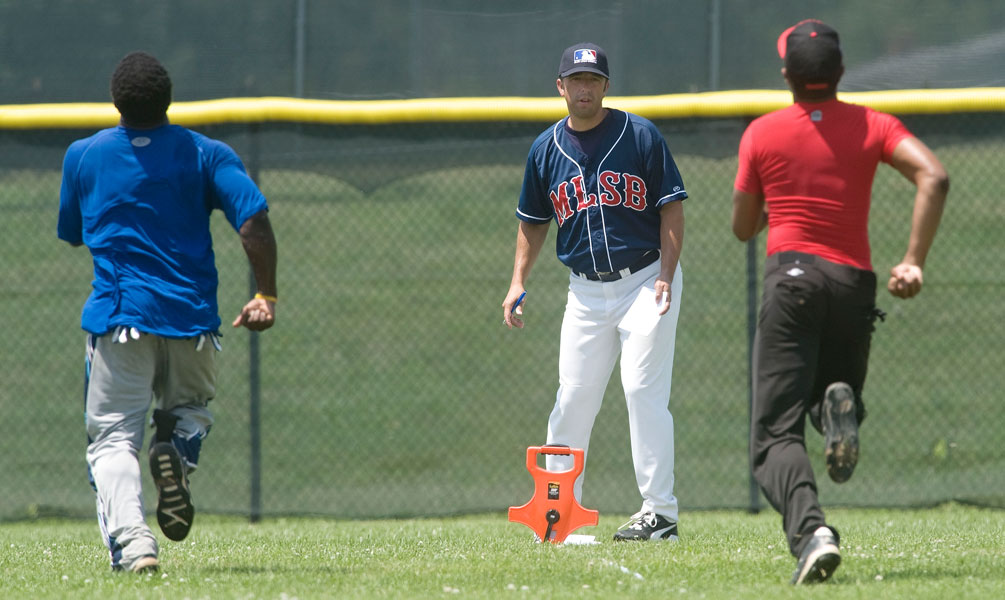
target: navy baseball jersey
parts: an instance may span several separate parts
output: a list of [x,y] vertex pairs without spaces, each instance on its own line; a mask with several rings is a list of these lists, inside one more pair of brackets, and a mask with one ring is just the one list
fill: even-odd
[[609,115],[598,128],[603,128],[597,139],[577,138],[566,127],[567,116],[537,137],[530,150],[517,213],[518,218],[529,223],[547,223],[554,219],[559,227],[556,245],[558,258],[576,273],[588,273],[617,271],[634,263],[647,251],[660,248],[659,210],[666,203],[688,198],[681,177],[662,134],[649,120],[623,111],[609,109]]

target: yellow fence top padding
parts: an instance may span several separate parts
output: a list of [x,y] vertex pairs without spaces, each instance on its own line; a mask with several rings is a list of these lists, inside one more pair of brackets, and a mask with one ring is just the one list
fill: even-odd
[[[171,122],[186,126],[228,123],[252,123],[283,122],[356,125],[434,122],[555,121],[568,114],[564,101],[558,96],[551,98],[485,97],[358,101],[318,100],[277,97],[240,98],[174,103],[168,111]],[[612,96],[605,99],[605,106],[626,110],[651,119],[666,119],[699,117],[724,118],[757,116],[792,103],[791,93],[779,90],[738,91],[623,97]],[[907,90],[841,93],[839,99],[895,114],[934,114],[968,112],[1005,112],[1005,88],[968,88],[958,89]],[[0,129],[82,129],[110,127],[118,123],[118,114],[112,103],[68,103],[62,104],[0,105]]]

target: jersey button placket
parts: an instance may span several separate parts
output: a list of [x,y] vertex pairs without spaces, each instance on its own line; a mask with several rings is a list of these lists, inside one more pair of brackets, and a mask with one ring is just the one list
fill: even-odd
[[602,207],[598,205],[590,209],[590,221],[591,229],[590,233],[592,241],[592,248],[597,271],[606,272],[611,270],[611,266],[607,256],[607,251],[603,226]]

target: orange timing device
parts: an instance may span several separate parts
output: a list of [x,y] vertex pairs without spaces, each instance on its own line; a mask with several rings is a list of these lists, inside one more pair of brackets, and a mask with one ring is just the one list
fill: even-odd
[[[574,482],[583,470],[585,458],[584,450],[560,446],[532,446],[527,449],[526,464],[535,481],[535,493],[529,502],[522,506],[508,508],[509,521],[523,523],[532,529],[540,539],[555,543],[562,543],[570,533],[581,527],[598,525],[599,511],[585,509],[579,504],[574,495]],[[539,454],[552,455],[573,455],[574,465],[570,471],[554,472],[538,467],[538,458]]]

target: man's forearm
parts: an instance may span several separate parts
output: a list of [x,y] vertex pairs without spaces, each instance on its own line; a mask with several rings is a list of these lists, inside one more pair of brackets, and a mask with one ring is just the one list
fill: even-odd
[[948,190],[948,182],[937,178],[929,177],[919,177],[918,187],[912,219],[912,225],[908,248],[903,261],[923,268],[937,231],[941,219]]
[[537,259],[546,239],[550,223],[536,225],[521,221],[517,236],[512,283],[523,285]]
[[266,295],[276,297],[277,293],[276,273],[277,265],[277,248],[275,238],[267,212],[263,211],[250,218],[241,226],[240,233],[241,241],[253,272],[259,292]]
[[664,276],[669,280],[675,271],[681,254],[684,234],[684,214],[682,202],[674,201],[663,206],[660,210],[661,271]]

